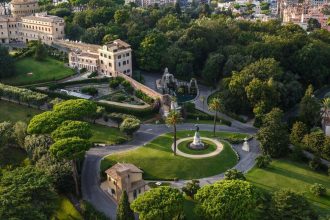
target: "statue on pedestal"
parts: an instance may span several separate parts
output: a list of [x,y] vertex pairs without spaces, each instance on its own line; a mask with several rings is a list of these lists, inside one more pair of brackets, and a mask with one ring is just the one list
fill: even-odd
[[193,141],[189,146],[190,148],[198,150],[204,149],[205,146],[204,145],[201,140],[199,133],[199,127],[196,123],[195,128],[196,126],[196,130]]
[[249,152],[250,151],[250,147],[248,141],[248,139],[246,138],[244,138],[244,142],[242,148],[243,151]]

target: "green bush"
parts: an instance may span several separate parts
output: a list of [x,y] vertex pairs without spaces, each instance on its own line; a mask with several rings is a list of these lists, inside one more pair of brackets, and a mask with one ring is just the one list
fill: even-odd
[[106,215],[102,213],[95,209],[93,205],[88,202],[84,200],[81,203],[80,208],[81,206],[82,213],[84,217],[84,219],[89,220],[96,220],[94,219],[101,220],[110,220],[109,218],[105,216]]
[[98,72],[96,71],[92,72],[92,73],[88,75],[88,78],[93,78],[97,76],[98,76]]
[[257,167],[261,168],[265,168],[269,166],[271,162],[272,161],[270,156],[268,155],[261,155],[256,158],[256,163]]
[[112,113],[108,115],[109,118],[118,124],[118,128],[121,122],[122,123],[124,120],[124,119],[128,118],[132,118],[137,119],[135,116],[127,114],[119,113]]
[[80,73],[82,74],[87,72],[87,69],[86,68],[82,68],[81,70],[80,68]]
[[312,170],[316,171],[320,169],[322,166],[321,159],[319,157],[315,156],[310,162],[309,160],[309,166]]
[[231,170],[227,170],[224,175],[224,179],[227,180],[246,180],[245,176],[244,175],[241,171],[239,171],[236,169],[229,169]]
[[149,104],[153,104],[154,103],[154,99],[150,97],[141,91],[142,90],[138,90],[136,91],[135,92],[135,96],[140,99]]
[[120,126],[120,130],[128,135],[131,135],[140,128],[141,121],[135,118],[132,118],[128,117],[130,118],[125,118],[123,122],[122,122]]
[[316,196],[322,196],[326,195],[326,188],[321,184],[316,183],[314,184],[310,187],[310,192]]
[[98,94],[98,90],[96,88],[92,87],[85,87],[81,89],[81,92],[85,94],[87,94],[93,96],[97,95]]

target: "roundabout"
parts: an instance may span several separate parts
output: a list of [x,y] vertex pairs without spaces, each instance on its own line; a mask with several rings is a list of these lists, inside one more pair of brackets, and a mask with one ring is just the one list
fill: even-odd
[[[177,141],[177,152],[176,150],[177,155],[182,156],[187,158],[198,159],[213,157],[219,154],[220,154],[223,149],[223,144],[217,140],[209,138],[203,137],[202,140],[208,147],[204,149],[200,150],[197,150],[189,148],[188,146],[193,140],[192,136],[187,138],[183,138]],[[171,147],[173,151],[174,149],[174,145],[173,143]]]

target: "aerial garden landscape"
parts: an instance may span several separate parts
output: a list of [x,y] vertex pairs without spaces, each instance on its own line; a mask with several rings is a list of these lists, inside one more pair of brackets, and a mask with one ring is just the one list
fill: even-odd
[[[101,45],[108,45],[107,51],[124,52],[111,57],[101,53],[101,59],[125,59],[125,65],[132,64],[133,69],[125,73],[115,72],[111,76],[103,71],[87,69],[91,66],[73,66],[68,54],[75,52],[77,48],[61,48],[58,44],[46,45],[42,40],[30,41],[22,46],[12,45],[0,46],[0,219],[54,220],[79,219],[160,220],[175,219],[226,219],[241,220],[270,219],[325,220],[330,218],[330,64],[330,33],[317,28],[308,32],[293,24],[283,25],[276,20],[261,22],[236,20],[232,14],[220,14],[204,4],[182,11],[179,4],[173,6],[140,8],[132,4],[124,6],[122,1],[96,1],[60,3],[56,6],[44,1],[42,9],[65,19],[67,42],[81,46],[90,43],[102,50]],[[120,43],[124,46],[111,50]],[[96,54],[88,55],[95,59]]]

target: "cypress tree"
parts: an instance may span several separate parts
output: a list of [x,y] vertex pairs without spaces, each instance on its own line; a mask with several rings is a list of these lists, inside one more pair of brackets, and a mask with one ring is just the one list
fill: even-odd
[[134,220],[134,214],[130,207],[130,205],[126,191],[123,191],[122,195],[119,202],[117,210],[117,215],[116,219],[119,220]]

